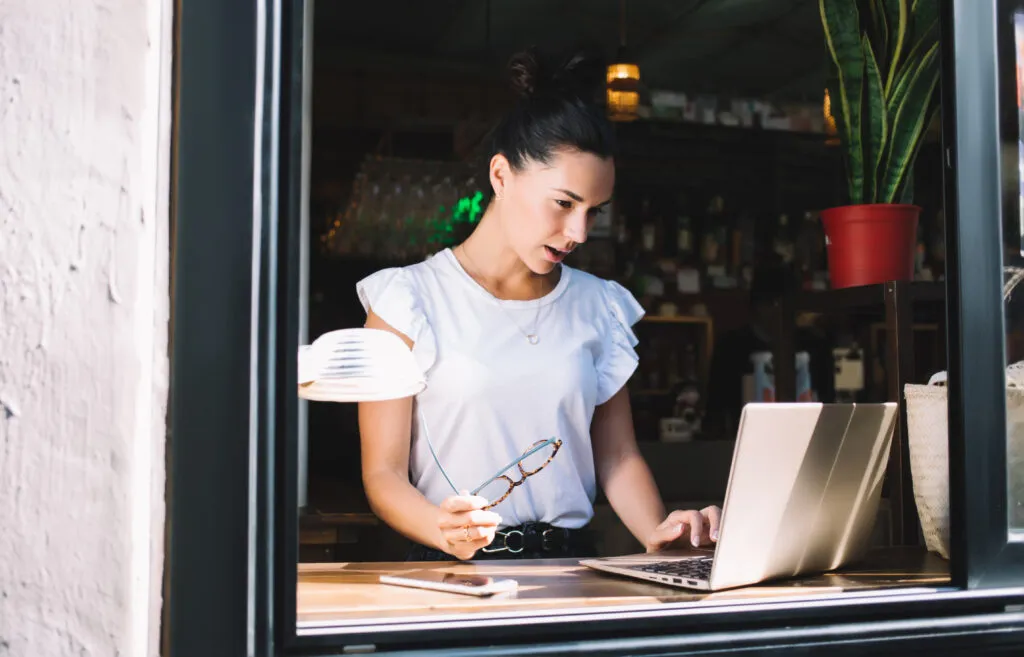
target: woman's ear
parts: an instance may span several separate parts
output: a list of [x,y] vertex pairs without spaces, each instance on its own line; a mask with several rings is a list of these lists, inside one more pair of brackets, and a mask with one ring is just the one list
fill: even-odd
[[496,199],[500,200],[504,197],[507,183],[509,182],[511,175],[511,166],[507,159],[502,153],[492,156],[489,167],[489,176],[491,185]]

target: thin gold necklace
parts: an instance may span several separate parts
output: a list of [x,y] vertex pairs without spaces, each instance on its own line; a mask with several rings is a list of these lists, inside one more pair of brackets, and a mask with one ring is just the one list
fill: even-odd
[[[537,307],[532,331],[526,331],[522,327],[505,307],[500,298],[499,298],[491,292],[491,296],[498,302],[498,306],[519,331],[526,339],[529,344],[534,345],[538,344],[540,339],[538,331],[541,308],[544,304],[537,298]],[[476,264],[468,254],[463,243],[459,245],[464,258],[469,262],[473,270],[472,272],[468,272],[472,278],[476,279],[485,290],[487,290],[487,286],[483,284],[483,279]],[[473,272],[476,272],[474,277]]]

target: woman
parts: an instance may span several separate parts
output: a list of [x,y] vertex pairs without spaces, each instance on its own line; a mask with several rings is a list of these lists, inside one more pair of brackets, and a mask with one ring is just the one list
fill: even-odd
[[[601,110],[587,100],[580,57],[547,74],[532,53],[514,57],[510,69],[520,100],[496,128],[488,173],[494,195],[475,231],[462,243],[419,264],[377,272],[356,285],[367,314],[366,327],[393,331],[407,343],[427,375],[427,389],[415,398],[359,404],[363,481],[372,509],[385,523],[416,542],[410,560],[530,557],[589,556],[594,548],[582,529],[591,520],[598,481],[619,518],[649,552],[682,538],[700,546],[717,540],[719,510],[677,511],[667,515],[655,484],[636,444],[626,383],[638,364],[632,327],[644,310],[624,287],[560,264],[567,254],[584,243],[596,213],[610,201],[614,185],[613,130]],[[562,441],[556,457],[489,511],[491,501],[464,488],[483,481],[538,441],[552,436]]]

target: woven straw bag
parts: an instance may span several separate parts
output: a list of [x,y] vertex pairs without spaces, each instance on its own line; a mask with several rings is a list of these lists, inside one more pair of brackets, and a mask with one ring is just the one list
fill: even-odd
[[[948,559],[950,539],[949,516],[949,478],[946,373],[940,372],[932,377],[928,385],[907,384],[904,391],[907,408],[909,453],[914,496],[927,549]],[[1013,506],[1010,510],[1010,521],[1013,526],[1024,527],[1024,361],[1007,367],[1006,408],[1007,412],[1008,460],[1010,475],[1009,503]],[[1008,269],[1011,277],[1004,287],[1004,303],[1015,286],[1024,279],[1024,270]]]

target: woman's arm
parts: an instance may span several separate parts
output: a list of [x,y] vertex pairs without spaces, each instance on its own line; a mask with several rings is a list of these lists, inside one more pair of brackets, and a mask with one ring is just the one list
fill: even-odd
[[591,434],[598,479],[613,509],[633,535],[646,547],[652,534],[665,517],[665,508],[650,470],[639,451],[635,436],[628,392],[624,387],[606,402],[595,409],[591,427]]
[[[431,503],[410,483],[408,474],[411,437],[413,397],[375,402],[360,402],[359,407],[359,423],[362,454],[362,475],[365,491],[373,512],[391,527],[412,540],[462,558],[469,558],[479,549],[490,543],[500,518],[492,512],[478,510],[487,503],[482,498],[455,496],[449,498],[439,507]],[[411,349],[413,342],[375,315],[371,309],[365,327],[386,330],[397,334]],[[471,540],[466,540],[466,526]]]
[[690,542],[695,546],[716,542],[721,510],[714,506],[698,511],[674,511],[666,517],[665,508],[650,470],[639,451],[636,441],[628,392],[625,386],[604,404],[596,408],[591,428],[591,433],[598,478],[613,509],[631,532],[649,552],[665,547],[689,534]]

